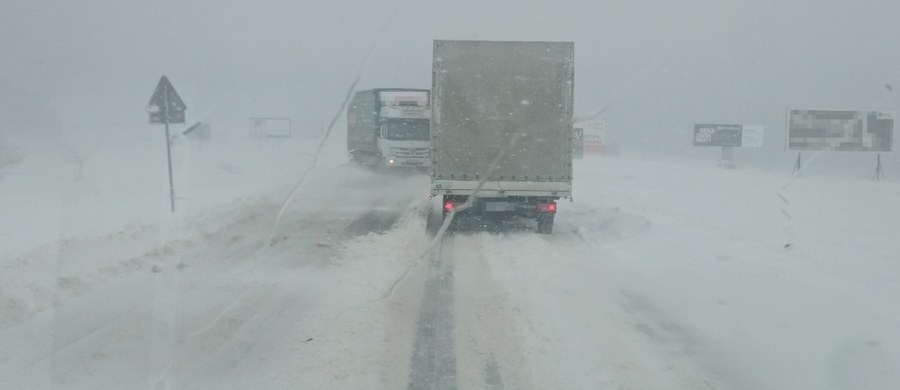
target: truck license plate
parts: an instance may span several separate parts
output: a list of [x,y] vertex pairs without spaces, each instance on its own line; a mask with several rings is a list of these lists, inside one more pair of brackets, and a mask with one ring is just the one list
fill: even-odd
[[504,212],[509,210],[509,206],[508,202],[487,202],[486,205],[486,211],[489,212]]

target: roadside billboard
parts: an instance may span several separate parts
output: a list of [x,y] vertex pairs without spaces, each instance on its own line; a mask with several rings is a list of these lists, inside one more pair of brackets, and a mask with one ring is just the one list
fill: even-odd
[[583,145],[583,150],[585,154],[599,154],[605,151],[606,120],[599,120],[593,119],[576,123],[573,127],[582,129]]
[[291,137],[291,121],[287,118],[250,118],[250,132],[251,136],[259,138],[287,138]]
[[712,146],[727,147],[760,148],[763,146],[764,134],[764,129],[762,125],[740,124],[714,124],[704,123],[704,124],[694,124],[693,143],[694,146]]
[[738,124],[694,124],[693,146],[742,147],[742,125]]
[[806,151],[831,150],[836,151],[887,152],[892,150],[893,115],[874,111],[840,111],[818,110],[789,110],[787,124],[787,150]]

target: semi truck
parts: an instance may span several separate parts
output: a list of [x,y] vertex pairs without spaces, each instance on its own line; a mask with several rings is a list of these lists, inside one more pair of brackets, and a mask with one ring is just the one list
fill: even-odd
[[425,89],[381,88],[359,91],[354,94],[347,111],[347,148],[351,160],[366,166],[377,168],[394,168],[405,167],[427,169],[430,164],[429,150],[430,140],[429,122],[430,118],[430,98],[429,91]]
[[455,217],[483,219],[498,218],[535,219],[537,233],[552,234],[558,199],[572,198],[572,128],[574,89],[574,44],[569,42],[454,41],[437,39],[433,44],[431,160],[431,195],[442,199],[442,212],[445,219],[452,213]]

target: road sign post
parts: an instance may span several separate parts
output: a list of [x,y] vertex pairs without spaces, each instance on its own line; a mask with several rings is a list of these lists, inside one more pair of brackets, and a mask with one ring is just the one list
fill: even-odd
[[167,154],[168,171],[170,190],[170,196],[171,212],[175,213],[174,188],[172,169],[171,148],[171,140],[169,128],[169,116],[168,91],[168,87],[164,85],[164,100],[165,104],[163,109],[164,115],[165,131]]
[[162,76],[146,108],[150,116],[150,124],[157,124],[161,123],[165,125],[165,132],[169,180],[171,212],[175,213],[175,201],[171,151],[171,141],[169,123],[185,123],[185,114],[186,106],[169,81],[166,76]]

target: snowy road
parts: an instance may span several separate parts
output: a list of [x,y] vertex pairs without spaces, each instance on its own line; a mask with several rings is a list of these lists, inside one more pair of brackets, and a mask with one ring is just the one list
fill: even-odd
[[[481,390],[900,390],[900,145],[895,136],[900,125],[900,50],[890,49],[900,34],[900,1],[362,1],[0,1],[0,307],[0,390],[476,389]],[[450,181],[498,177],[497,193],[515,194],[525,187],[559,190],[549,182],[571,177],[571,199],[558,200],[552,235],[519,226],[467,227],[436,238],[441,199],[431,199],[431,178],[421,172],[374,172],[352,164],[351,155],[378,151],[384,158],[419,155],[427,142],[429,158],[447,168],[432,173]],[[450,49],[495,43],[517,49],[462,54]],[[407,88],[429,90],[430,97],[399,92]],[[535,43],[551,50],[522,56]],[[552,128],[574,142],[556,143]],[[360,91],[392,90],[377,99]],[[458,196],[460,187],[440,185],[442,191]]]
[[[383,176],[347,167],[319,172],[297,196],[268,241],[278,204],[247,200],[215,217],[219,227],[188,238],[171,237],[143,256],[119,258],[114,247],[135,242],[128,233],[70,244],[74,249],[42,263],[39,256],[24,256],[3,269],[52,280],[53,287],[7,278],[3,293],[31,297],[34,309],[6,311],[0,333],[0,388],[67,389],[143,388],[152,389],[338,388],[433,389],[841,389],[897,387],[900,358],[897,244],[886,227],[870,226],[873,220],[897,221],[897,211],[884,207],[899,192],[895,183],[848,182],[830,178],[804,178],[785,191],[783,175],[621,159],[602,159],[602,164],[577,166],[581,185],[576,201],[561,203],[555,233],[547,236],[513,228],[494,232],[460,232],[446,236],[432,249],[425,217],[438,206],[424,195],[426,176]],[[853,240],[841,240],[848,228],[857,233]],[[99,268],[75,267],[76,259]],[[129,234],[159,234],[139,229]]]
[[[415,190],[407,191],[424,185],[423,176],[381,178],[363,171],[346,173],[341,179],[318,178],[344,194],[328,197],[328,191],[299,194],[297,204],[318,206],[287,210],[270,245],[262,245],[270,231],[275,204],[238,208],[236,221],[194,243],[174,241],[155,251],[162,254],[134,259],[132,269],[115,265],[119,277],[91,286],[87,276],[76,280],[85,290],[49,309],[0,329],[0,388],[254,388],[286,385],[304,387],[316,380],[303,371],[325,363],[321,358],[343,359],[340,348],[329,348],[329,328],[354,315],[344,313],[362,310],[368,298],[382,293],[399,273],[403,264],[385,264],[382,274],[344,244],[371,233],[383,233],[403,218],[416,218],[426,198],[414,199]],[[375,196],[359,188],[377,184],[388,184],[399,190]],[[346,271],[361,266],[368,270]],[[59,276],[61,288],[67,278]],[[341,253],[350,250],[350,258]],[[323,378],[323,386],[332,379]]]
[[[552,388],[561,383],[578,383],[577,388],[592,387],[654,388],[674,384],[679,388],[729,388],[717,384],[713,374],[690,356],[667,356],[671,344],[688,344],[694,342],[677,324],[658,317],[652,308],[624,299],[604,275],[590,265],[599,259],[584,256],[588,245],[570,230],[559,232],[551,238],[524,232],[461,234],[445,237],[427,269],[412,358],[409,389],[457,389]],[[648,373],[644,364],[652,363],[666,366],[665,373]],[[665,344],[644,336],[667,339]]]
[[454,342],[455,338],[453,258],[448,255],[442,241],[430,257],[430,264],[421,304],[418,311],[419,315],[410,367],[410,378],[409,389],[438,389],[447,390],[456,389],[457,368]]
[[[600,168],[581,165],[582,195],[575,203],[562,203],[556,231],[550,237],[517,230],[465,233],[446,236],[431,266],[417,268],[420,276],[413,283],[424,285],[422,298],[403,301],[403,306],[419,306],[409,388],[468,389],[532,388],[677,389],[820,389],[893,388],[900,380],[893,367],[900,363],[900,314],[897,310],[897,242],[892,239],[890,223],[900,217],[895,209],[885,207],[898,190],[894,183],[879,184],[848,178],[813,177],[785,186],[789,178],[776,172],[730,171],[688,164],[606,159]],[[887,222],[881,229],[875,221]]]

